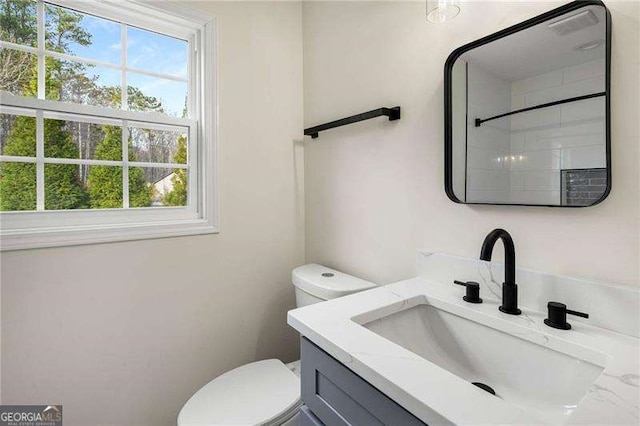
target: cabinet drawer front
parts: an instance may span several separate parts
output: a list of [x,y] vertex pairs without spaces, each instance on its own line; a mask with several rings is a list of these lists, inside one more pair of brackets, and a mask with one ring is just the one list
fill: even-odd
[[389,425],[398,426],[421,425],[425,424],[367,382],[305,338],[301,338],[301,362],[302,400],[323,423],[333,426],[345,425],[360,426],[372,426]]

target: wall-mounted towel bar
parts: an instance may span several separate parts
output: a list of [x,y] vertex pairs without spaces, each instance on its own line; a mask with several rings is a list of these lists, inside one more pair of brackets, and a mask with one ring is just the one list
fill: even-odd
[[345,118],[309,128],[304,130],[304,135],[309,135],[314,139],[318,137],[318,133],[322,131],[370,119],[381,116],[385,116],[389,117],[389,121],[399,120],[401,117],[401,110],[400,105],[392,108],[380,108],[370,111]]
[[515,114],[543,108],[549,107],[566,103],[579,101],[597,97],[606,96],[606,92],[597,93],[570,98],[547,103],[535,106],[513,111],[492,117],[485,119],[475,118],[475,127],[480,127],[482,123],[501,118]]

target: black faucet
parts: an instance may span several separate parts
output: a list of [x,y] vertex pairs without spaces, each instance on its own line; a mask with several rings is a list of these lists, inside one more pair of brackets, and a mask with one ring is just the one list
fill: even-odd
[[569,314],[585,318],[589,318],[589,315],[585,313],[567,309],[566,305],[562,303],[550,301],[547,306],[548,308],[548,317],[543,321],[547,326],[558,329],[567,330],[571,329],[571,325],[566,320],[566,315]]
[[513,240],[509,233],[502,229],[495,229],[487,235],[483,243],[480,256],[480,260],[491,261],[493,249],[497,240],[501,239],[503,243],[505,252],[505,279],[502,285],[502,304],[498,309],[506,314],[517,315],[522,314],[517,305],[517,295],[518,291],[515,279],[516,272],[515,251]]

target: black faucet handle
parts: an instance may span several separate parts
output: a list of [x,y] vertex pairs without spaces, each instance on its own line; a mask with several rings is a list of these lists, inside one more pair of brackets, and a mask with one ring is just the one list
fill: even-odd
[[568,314],[575,315],[573,316],[578,316],[584,318],[589,318],[589,314],[581,312],[571,310],[567,309],[566,312]]
[[571,329],[571,325],[566,321],[566,315],[569,314],[585,318],[589,318],[589,314],[585,313],[567,309],[566,305],[562,303],[550,301],[547,306],[548,310],[548,318],[545,319],[544,322],[547,326],[558,329],[567,330]]
[[466,293],[463,300],[469,303],[476,303],[474,304],[482,303],[482,299],[480,297],[480,286],[478,282],[472,281],[462,282],[464,281],[454,280],[454,283],[466,287]]

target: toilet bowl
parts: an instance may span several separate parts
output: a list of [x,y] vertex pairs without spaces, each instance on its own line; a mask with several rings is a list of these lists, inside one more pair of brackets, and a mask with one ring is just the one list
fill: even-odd
[[[231,425],[270,425],[293,426],[298,424],[298,412],[301,405],[300,394],[299,361],[288,364],[276,359],[269,359],[243,365],[227,372],[209,382],[199,390],[185,403],[178,416],[177,426]],[[376,286],[372,283],[317,264],[308,264],[292,270],[292,282],[295,287],[296,305],[300,307],[343,296],[372,288]]]

